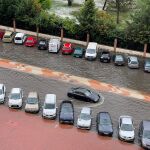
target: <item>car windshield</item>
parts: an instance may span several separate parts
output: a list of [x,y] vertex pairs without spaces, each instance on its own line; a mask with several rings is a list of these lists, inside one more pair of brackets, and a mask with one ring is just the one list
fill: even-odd
[[75,52],[77,54],[81,54],[82,51],[80,49],[76,49]]
[[0,95],[4,94],[3,93],[3,90],[1,88],[0,90]]
[[144,130],[143,133],[143,137],[149,139],[150,139],[150,131],[146,130]]
[[86,96],[90,96],[91,94],[91,92],[87,90],[86,89],[85,94]]
[[81,113],[79,118],[85,120],[90,120],[91,119],[90,115],[85,113]]
[[15,40],[21,40],[21,38],[20,37],[16,37]]
[[100,119],[100,124],[103,125],[111,125],[111,121],[108,119]]
[[138,64],[138,62],[136,61],[132,61],[132,64]]
[[121,129],[121,130],[126,131],[133,131],[133,126],[130,124],[122,124]]
[[91,54],[95,54],[96,52],[96,50],[94,49],[87,49],[87,53]]
[[53,104],[47,103],[46,105],[45,103],[44,109],[55,109],[55,104]]
[[116,61],[123,61],[123,60],[122,56],[116,56]]
[[10,38],[10,36],[9,35],[5,35],[4,38]]
[[39,44],[44,45],[47,43],[44,41],[40,41]]
[[37,104],[38,103],[38,99],[36,98],[28,98],[27,101],[28,104]]
[[10,95],[10,99],[12,99],[16,100],[21,98],[21,97],[20,93],[14,93]]
[[33,43],[33,40],[28,40],[25,42],[29,43]]
[[145,66],[148,67],[150,67],[150,62],[147,62]]
[[62,112],[65,114],[72,113],[72,108],[68,106],[62,106]]

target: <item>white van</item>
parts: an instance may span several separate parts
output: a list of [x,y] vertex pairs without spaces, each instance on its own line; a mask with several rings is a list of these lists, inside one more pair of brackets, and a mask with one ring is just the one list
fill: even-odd
[[22,33],[18,33],[15,35],[14,42],[16,44],[23,44],[25,41],[27,37],[26,34]]
[[93,60],[96,59],[97,55],[97,43],[93,42],[89,42],[89,43],[86,50],[85,54],[85,58],[89,60]]
[[57,114],[56,99],[56,95],[54,94],[46,94],[45,98],[45,102],[44,103],[42,117],[44,118],[55,119]]
[[59,38],[52,38],[51,40],[50,38],[48,51],[54,53],[58,53],[60,49],[61,43]]

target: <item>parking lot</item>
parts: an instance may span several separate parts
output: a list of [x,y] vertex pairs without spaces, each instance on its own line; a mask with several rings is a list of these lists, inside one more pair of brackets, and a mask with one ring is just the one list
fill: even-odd
[[[100,63],[98,59],[95,61],[88,61],[83,58],[82,59],[74,58],[71,56],[59,54],[52,54],[45,51],[40,51],[35,48],[28,48],[24,46],[19,45],[8,44],[4,44],[0,41],[0,57],[10,59],[10,60],[22,62],[28,64],[51,69],[54,70],[71,74],[82,77],[93,79],[121,87],[132,89],[146,93],[150,94],[150,84],[149,80],[150,78],[150,74],[144,73],[142,67],[142,62],[141,64],[141,68],[136,70],[129,69],[127,66],[119,67],[116,66],[112,63],[108,64],[104,63]],[[75,119],[76,121],[82,106],[92,106],[92,114],[93,118],[92,129],[95,133],[96,129],[96,121],[95,123],[96,114],[100,111],[109,111],[113,120],[114,127],[115,131],[113,137],[117,138],[118,119],[120,115],[130,115],[133,117],[136,130],[136,136],[135,143],[138,144],[138,140],[137,136],[138,126],[141,120],[145,119],[149,119],[150,114],[149,110],[150,104],[141,100],[110,93],[106,92],[101,92],[104,98],[104,102],[101,106],[100,104],[95,105],[78,101],[73,99],[72,100],[75,105]],[[65,99],[69,99],[66,94],[69,88],[73,86],[79,86],[70,83],[66,83],[59,81],[23,73],[6,69],[1,68],[0,75],[0,82],[5,83],[8,92],[14,87],[21,87],[24,91],[24,99],[26,98],[29,91],[37,91],[40,95],[41,106],[42,106],[44,99],[45,94],[49,93],[53,93],[57,95],[58,108],[61,101]],[[41,112],[37,115],[41,116]]]

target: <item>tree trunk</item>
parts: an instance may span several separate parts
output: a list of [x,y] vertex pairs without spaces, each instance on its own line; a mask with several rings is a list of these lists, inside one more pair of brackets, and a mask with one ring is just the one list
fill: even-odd
[[72,6],[72,0],[68,0],[68,6]]
[[13,29],[15,33],[16,31],[16,21],[14,17],[13,19]]
[[36,30],[37,34],[36,32],[37,36],[37,42],[39,38],[39,26],[36,26]]
[[117,16],[116,23],[119,24],[119,20],[120,12],[120,2],[119,1],[121,0],[116,0],[116,4],[117,12]]
[[106,10],[105,9],[107,3],[107,0],[105,0],[102,10]]

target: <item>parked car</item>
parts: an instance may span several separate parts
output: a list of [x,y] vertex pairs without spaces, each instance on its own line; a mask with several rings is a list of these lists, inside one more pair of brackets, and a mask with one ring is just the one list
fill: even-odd
[[139,67],[139,61],[137,57],[135,56],[129,56],[128,59],[128,66],[129,68],[138,69]]
[[62,54],[72,54],[74,52],[74,48],[72,44],[70,43],[64,43],[62,49]]
[[112,136],[113,134],[113,126],[110,114],[107,112],[99,112],[97,115],[97,128],[98,134]]
[[42,114],[43,118],[55,119],[57,114],[56,99],[56,95],[54,94],[46,94],[43,108],[43,113]]
[[139,128],[139,139],[141,143],[141,145],[143,148],[150,149],[150,120],[144,120],[140,123]]
[[28,95],[28,97],[26,101],[25,108],[25,112],[36,113],[38,113],[40,108],[39,103],[39,97],[37,93],[38,92],[30,92]]
[[27,37],[28,36],[24,33],[17,33],[14,38],[14,43],[17,44],[24,44],[25,41]]
[[133,120],[131,116],[120,116],[119,121],[119,134],[118,132],[119,139],[127,141],[132,141],[133,142],[135,138],[134,126],[133,125]]
[[101,62],[110,63],[111,59],[111,57],[110,52],[106,50],[102,50],[100,54],[100,60]]
[[6,88],[4,84],[0,84],[0,103],[4,103],[6,94]]
[[38,46],[37,46],[39,50],[47,50],[48,48],[48,41],[45,39],[40,39],[38,42]]
[[126,65],[125,64],[125,60],[124,56],[120,54],[116,54],[114,60],[114,64],[120,66]]
[[74,124],[74,107],[72,102],[67,100],[66,100],[62,101],[62,103],[60,105],[59,120],[60,123]]
[[144,66],[144,70],[145,72],[149,72],[150,74],[150,59],[146,59],[148,60],[145,60]]
[[51,38],[49,42],[49,47],[48,52],[54,53],[58,53],[60,49],[61,45],[61,42],[59,38]]
[[92,120],[91,115],[92,112],[90,108],[86,107],[83,107],[77,121],[77,128],[86,129],[88,129],[88,131],[91,127]]
[[6,32],[0,31],[0,40],[2,40],[5,33]]
[[69,98],[70,97],[75,98],[82,101],[91,102],[95,103],[99,101],[101,98],[99,94],[88,89],[82,87],[78,87],[76,88],[71,88],[68,92],[67,94]]
[[3,37],[2,41],[6,43],[11,43],[13,40],[15,34],[13,33],[15,32],[10,31],[6,31]]
[[12,89],[9,96],[8,105],[10,108],[21,108],[22,106],[23,96],[23,92],[21,88],[12,88]]
[[81,58],[83,57],[84,52],[83,48],[79,47],[76,47],[73,54],[74,57]]
[[36,45],[37,41],[33,36],[29,36],[29,38],[28,36],[25,42],[25,46],[32,47],[34,47]]
[[97,43],[93,42],[89,42],[89,43],[85,52],[85,58],[88,60],[95,60],[97,56]]

